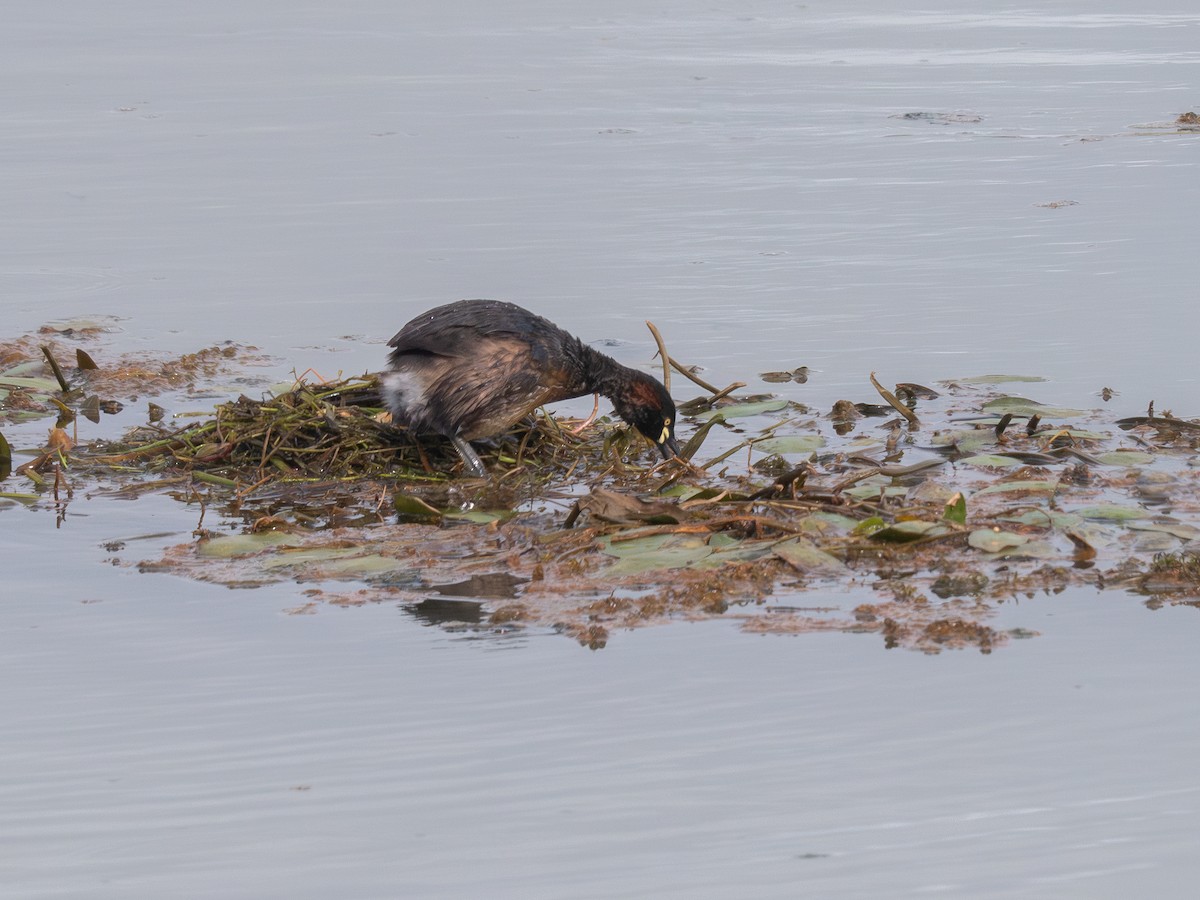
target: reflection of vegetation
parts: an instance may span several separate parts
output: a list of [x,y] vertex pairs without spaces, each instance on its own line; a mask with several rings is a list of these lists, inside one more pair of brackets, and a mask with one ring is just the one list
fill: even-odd
[[[327,383],[298,382],[262,399],[237,398],[197,423],[174,427],[162,406],[117,442],[72,441],[61,426],[73,416],[182,386],[195,390],[245,359],[241,348],[214,348],[173,361],[66,369],[64,392],[28,343],[26,359],[4,360],[2,412],[58,416],[49,442],[5,478],[6,496],[34,506],[86,483],[93,497],[163,492],[226,519],[245,523],[243,535],[207,532],[138,567],[239,587],[278,582],[305,584],[303,613],[324,605],[398,601],[420,610],[420,622],[500,633],[549,625],[591,647],[602,647],[619,630],[681,618],[734,617],[749,631],[779,633],[835,631],[877,633],[888,647],[993,649],[1032,632],[1000,630],[990,623],[999,605],[1021,595],[1055,594],[1071,584],[1133,589],[1170,603],[1200,596],[1200,506],[1191,474],[1200,427],[1165,413],[1107,423],[1100,415],[997,394],[1002,376],[946,384],[939,394],[919,385],[873,386],[889,405],[838,402],[855,415],[818,418],[781,397],[709,396],[682,403],[692,427],[680,429],[694,463],[671,461],[646,468],[653,455],[639,436],[604,419],[593,425],[541,415],[482,453],[492,477],[471,481],[453,477],[458,458],[440,438],[412,440],[382,415],[372,377]],[[894,416],[883,428],[863,425],[882,415]],[[429,602],[440,591],[457,599]]]
[[1186,599],[1193,603],[1200,597],[1200,553],[1193,551],[1171,553],[1164,553],[1156,555],[1144,573],[1140,574],[1136,580],[1136,589],[1155,598],[1159,601]]

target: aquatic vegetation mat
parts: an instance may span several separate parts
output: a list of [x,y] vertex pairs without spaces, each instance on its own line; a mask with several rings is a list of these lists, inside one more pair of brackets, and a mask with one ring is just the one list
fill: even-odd
[[[46,371],[65,349],[12,341],[0,372],[3,422],[56,417],[45,444],[24,447],[13,432],[0,446],[0,504],[62,510],[71,503],[166,493],[195,511],[195,537],[148,558],[134,558],[120,541],[107,548],[114,563],[237,588],[295,584],[295,614],[366,603],[397,602],[422,622],[483,635],[552,628],[597,649],[622,630],[683,619],[734,618],[747,631],[780,634],[838,631],[874,634],[887,645],[931,652],[971,646],[985,652],[1035,634],[1001,615],[1016,599],[1082,585],[1125,592],[1150,606],[1200,603],[1200,491],[1196,482],[1200,423],[1153,411],[1115,420],[1102,411],[1056,406],[1033,377],[979,376],[926,386],[864,378],[865,399],[844,400],[819,413],[781,396],[746,394],[697,381],[706,393],[680,405],[685,460],[660,461],[643,438],[603,416],[594,422],[540,415],[481,453],[490,477],[466,480],[447,441],[410,435],[387,420],[372,376],[324,382],[312,377],[226,399],[192,421],[180,421],[150,402],[144,420],[115,438],[81,438],[78,419],[96,402],[182,389],[169,372],[185,372],[183,394],[189,398],[251,351],[219,347],[144,371],[131,392],[102,359]],[[785,382],[773,371],[761,377],[768,385]]]

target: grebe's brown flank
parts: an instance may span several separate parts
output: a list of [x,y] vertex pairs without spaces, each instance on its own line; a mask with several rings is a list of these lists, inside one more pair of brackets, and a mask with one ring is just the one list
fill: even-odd
[[489,300],[463,300],[427,311],[409,322],[391,340],[390,367],[381,380],[384,399],[395,421],[416,431],[438,433],[452,440],[469,473],[481,478],[487,473],[469,441],[498,436],[540,406],[597,392],[612,401],[617,414],[657,445],[664,458],[679,454],[674,434],[675,405],[660,381],[647,374],[627,367],[592,348],[548,320],[512,303]]

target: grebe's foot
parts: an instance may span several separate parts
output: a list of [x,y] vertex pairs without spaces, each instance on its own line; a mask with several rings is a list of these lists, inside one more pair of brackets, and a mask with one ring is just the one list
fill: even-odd
[[477,478],[487,478],[487,471],[482,461],[468,442],[460,436],[455,435],[450,439],[463,462],[465,468],[470,475]]

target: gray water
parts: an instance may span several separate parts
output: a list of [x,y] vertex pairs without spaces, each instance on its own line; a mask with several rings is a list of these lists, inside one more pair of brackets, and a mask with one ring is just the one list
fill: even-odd
[[[8,337],[77,316],[120,316],[114,347],[184,353],[227,338],[256,345],[277,358],[272,371],[362,372],[381,365],[384,340],[422,308],[468,295],[519,300],[638,365],[654,352],[642,320],[653,318],[679,359],[702,364],[715,383],[808,364],[810,383],[770,388],[816,406],[872,396],[865,377],[922,382],[994,371],[1047,376],[1038,400],[1097,406],[1100,387],[1118,389],[1113,416],[1158,404],[1195,415],[1195,229],[1200,139],[1169,124],[1199,103],[1200,16],[1189,3],[1058,3],[1045,10],[987,4],[635,3],[391,4],[210,3],[177,8],[126,2],[27,5],[9,13],[0,43],[0,304]],[[315,615],[286,615],[304,600],[295,585],[240,592],[112,565],[104,543],[124,540],[129,559],[190,539],[197,511],[161,497],[128,502],[77,497],[60,523],[51,509],[4,508],[0,643],[0,897],[802,896],[1187,897],[1194,890],[1200,805],[1194,608],[1151,610],[1119,591],[1014,598],[995,624],[1041,632],[991,654],[886,652],[876,636],[752,637],[723,622],[620,633],[596,653],[550,633],[484,637],[425,627],[399,607],[318,608]],[[805,602],[852,607],[855,597],[835,590]]]

